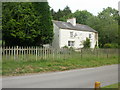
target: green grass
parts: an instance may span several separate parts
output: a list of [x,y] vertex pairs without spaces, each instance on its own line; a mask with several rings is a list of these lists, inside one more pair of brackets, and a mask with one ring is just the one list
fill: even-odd
[[120,90],[120,82],[115,84],[114,84],[102,87],[103,88],[119,88]]
[[[109,55],[108,59],[106,56],[100,57],[95,57],[90,55],[86,55],[85,57],[85,55],[81,58],[82,57],[78,54],[73,54],[69,57],[64,58],[60,58],[50,59],[42,60],[38,58],[37,62],[35,59],[36,58],[33,58],[29,60],[10,60],[10,57],[7,61],[7,58],[6,60],[4,59],[2,63],[2,75],[4,76],[8,76],[12,75],[12,76],[16,75],[20,75],[23,74],[21,75],[28,73],[36,73],[40,72],[38,73],[46,72],[61,71],[73,69],[83,68],[96,67],[105,65],[118,64],[118,57],[116,56],[115,55],[110,57]],[[29,56],[28,58],[30,58]]]

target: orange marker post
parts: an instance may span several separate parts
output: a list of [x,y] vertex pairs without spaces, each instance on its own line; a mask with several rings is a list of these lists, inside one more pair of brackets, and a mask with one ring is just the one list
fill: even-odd
[[95,82],[95,90],[99,90],[101,83],[99,82]]

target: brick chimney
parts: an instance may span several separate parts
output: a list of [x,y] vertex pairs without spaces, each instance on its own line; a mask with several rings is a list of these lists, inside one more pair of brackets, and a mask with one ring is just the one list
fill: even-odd
[[69,22],[74,26],[76,26],[76,18],[71,18],[73,19],[68,19],[67,22]]

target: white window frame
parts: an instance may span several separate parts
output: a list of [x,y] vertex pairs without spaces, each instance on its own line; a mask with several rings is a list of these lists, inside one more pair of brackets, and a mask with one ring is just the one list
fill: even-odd
[[68,41],[68,46],[74,46],[75,42],[76,41]]

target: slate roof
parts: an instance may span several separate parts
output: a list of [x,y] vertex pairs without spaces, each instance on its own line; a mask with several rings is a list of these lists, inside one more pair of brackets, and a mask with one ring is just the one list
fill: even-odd
[[54,22],[59,28],[64,29],[76,30],[81,31],[86,31],[93,32],[97,32],[97,31],[86,25],[80,24],[76,24],[76,26],[73,26],[71,23],[67,22],[57,21],[53,20],[53,24]]

